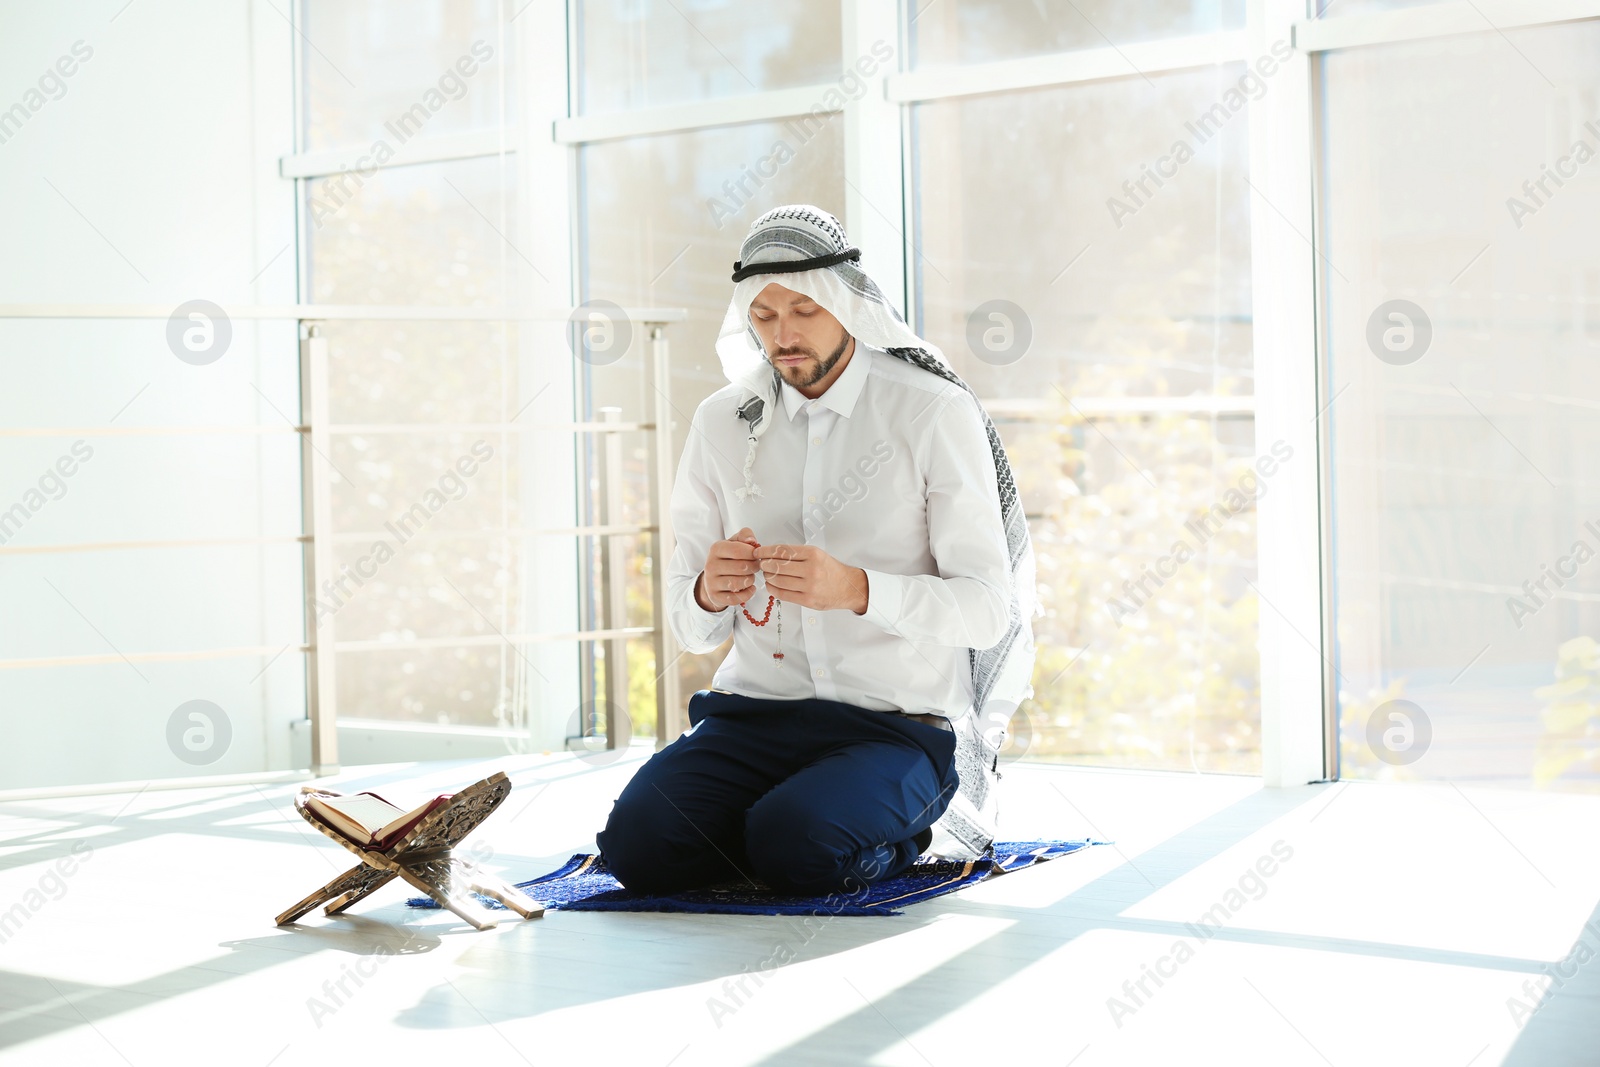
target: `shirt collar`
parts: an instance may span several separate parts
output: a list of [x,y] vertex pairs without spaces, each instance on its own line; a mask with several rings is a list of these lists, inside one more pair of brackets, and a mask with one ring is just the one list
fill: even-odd
[[[875,349],[857,339],[854,351],[844,369],[828,389],[815,399],[817,405],[828,407],[844,417],[849,417],[864,387],[868,375],[870,358]],[[786,413],[792,421],[799,408],[809,400],[785,380],[781,380],[781,392]]]

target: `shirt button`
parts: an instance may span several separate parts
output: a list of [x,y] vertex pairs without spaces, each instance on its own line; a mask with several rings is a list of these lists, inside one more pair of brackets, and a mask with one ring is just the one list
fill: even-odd
[[812,444],[821,444],[821,437],[812,437]]
[[817,499],[815,495],[809,495],[808,498],[808,502],[814,503]]
[[814,625],[817,621],[815,616],[812,616],[807,620],[809,625]]
[[818,678],[823,677],[825,673],[824,669],[818,668],[815,673]]

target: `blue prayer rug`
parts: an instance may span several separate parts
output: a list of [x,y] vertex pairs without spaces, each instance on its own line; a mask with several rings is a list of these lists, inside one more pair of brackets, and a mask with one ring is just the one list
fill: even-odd
[[[595,911],[644,911],[770,915],[899,915],[898,908],[931,899],[993,877],[1108,842],[1085,839],[1074,841],[1022,841],[994,843],[992,856],[970,861],[933,859],[917,862],[898,876],[872,884],[861,891],[814,897],[787,895],[747,883],[730,883],[663,896],[633,893],[623,888],[598,856],[577,853],[555,871],[515,885],[550,910]],[[409,907],[437,909],[440,905],[425,896],[407,900]],[[489,908],[503,909],[499,903],[480,896],[476,898]]]

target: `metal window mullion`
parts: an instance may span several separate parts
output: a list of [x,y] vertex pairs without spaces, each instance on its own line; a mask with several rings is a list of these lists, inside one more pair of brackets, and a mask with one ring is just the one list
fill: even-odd
[[311,761],[313,774],[320,776],[338,772],[336,657],[336,619],[331,611],[319,620],[317,610],[319,583],[331,580],[336,573],[332,521],[330,464],[328,341],[313,323],[300,343],[301,421],[311,428],[302,438],[303,533],[309,538],[305,553],[305,643],[310,650],[307,660],[307,705],[311,728]]
[[[623,735],[619,725],[629,717],[627,650],[628,641],[624,636],[605,641],[605,696],[604,719],[607,749],[614,749]],[[606,536],[602,546],[602,588],[604,592],[604,627],[613,629],[626,626],[627,551],[621,536]],[[607,434],[603,440],[602,481],[602,510],[598,518],[602,525],[618,523],[623,513],[623,470],[622,441],[618,434]],[[602,407],[600,413],[603,421],[620,422],[621,407]]]
[[[381,162],[375,161],[372,144],[344,146],[339,148],[296,153],[279,157],[279,173],[282,178],[303,180],[320,178],[353,171],[364,177],[380,170],[426,163],[448,162],[502,156],[501,130],[497,128],[445,134],[424,134],[407,141],[389,158]],[[504,154],[516,152],[516,146],[507,145]]]
[[1293,24],[1293,45],[1301,52],[1312,53],[1474,33],[1491,32],[1600,17],[1600,0],[1457,0],[1418,7],[1298,20]]
[[474,432],[497,433],[517,433],[535,431],[587,432],[611,434],[652,430],[654,426],[648,422],[596,422],[554,423],[530,422],[502,423],[430,423],[424,422],[357,424],[337,424],[328,429],[334,436],[358,434],[362,435],[436,433],[463,433]]
[[761,91],[714,99],[561,118],[555,120],[553,138],[565,146],[688,131],[712,127],[778,120],[812,113],[830,93],[839,93],[837,82]]
[[[1304,235],[1313,234],[1312,135],[1310,118],[1313,90],[1310,57],[1297,53],[1281,64],[1271,91],[1249,104],[1250,201],[1256,446],[1259,455],[1281,440],[1293,450],[1271,491],[1257,502],[1259,637],[1263,785],[1289,788],[1328,777],[1324,741],[1324,667],[1332,638],[1322,626],[1319,449],[1314,250]],[[1247,11],[1251,56],[1271,54],[1272,44],[1287,41],[1294,21],[1304,16],[1304,0],[1249,0]]]
[[[575,66],[572,4],[554,0],[521,8],[509,27],[516,37],[518,52],[517,142],[523,149],[514,157],[520,202],[528,207],[520,230],[527,247],[549,250],[539,265],[542,275],[532,286],[539,299],[569,306],[582,298],[575,284],[574,150],[553,138],[554,121],[570,114]],[[530,652],[525,696],[530,737],[536,748],[559,749],[565,743],[574,710],[594,698],[585,684],[585,657],[595,642],[586,639],[571,651],[541,648]],[[578,448],[596,439],[586,437],[552,437],[535,452],[527,443],[516,447],[527,468],[536,453],[543,473],[525,476],[524,487],[536,486],[525,517],[531,526],[586,526],[591,520],[575,511],[580,492]],[[522,580],[541,626],[591,631],[595,620],[584,617],[579,558],[586,541],[575,537],[570,552],[532,552]],[[546,417],[583,418],[574,406],[576,361],[570,357],[566,322],[541,324],[524,332],[524,343],[539,354],[539,380],[528,384],[548,389],[540,409]],[[631,310],[627,312],[631,322],[664,321]],[[536,418],[540,412],[530,411],[523,418]]]
[[588,646],[604,641],[651,636],[651,627],[621,627],[550,633],[496,633],[398,639],[348,639],[339,641],[335,647],[337,652],[377,652],[424,649],[536,645],[554,643],[580,642]]
[[[437,540],[518,537],[636,535],[656,532],[653,524],[620,523],[562,527],[494,527],[470,529],[435,529],[428,527],[414,531],[407,540]],[[387,535],[379,531],[341,531],[334,535],[334,543],[352,543],[369,544]]]
[[669,600],[668,569],[675,546],[670,517],[670,500],[675,468],[675,451],[673,409],[671,398],[670,353],[663,326],[651,323],[649,330],[652,376],[655,396],[654,473],[651,483],[657,533],[652,540],[653,638],[656,669],[657,747],[662,748],[688,728],[686,711],[680,700],[676,661],[680,654],[668,621]]
[[[906,291],[905,197],[902,176],[902,146],[900,106],[886,97],[885,84],[899,66],[900,23],[897,0],[841,0],[843,67],[859,73],[856,65],[864,56],[873,63],[874,74],[865,78],[866,90],[845,104],[843,118],[845,190],[843,223],[854,244],[862,249],[863,261],[880,288],[891,301],[903,301]],[[880,41],[895,50],[888,62],[880,61],[871,49]]]
[[980,94],[1023,90],[1110,79],[1138,77],[1238,61],[1256,53],[1247,53],[1247,32],[1234,30],[1185,37],[1161,39],[973,64],[930,67],[891,75],[886,86],[887,100],[896,103],[912,103]]
[[[870,91],[843,106],[846,113],[864,103],[892,105],[981,93],[1007,91],[1208,66],[1244,58],[1242,31],[1215,33],[977,64],[890,73],[884,82],[875,75]],[[576,145],[788,118],[809,113],[838,86],[832,83],[760,91],[715,99],[559,118],[554,122],[553,139],[562,145]],[[876,40],[900,41],[895,0],[843,0],[844,66],[848,67]]]

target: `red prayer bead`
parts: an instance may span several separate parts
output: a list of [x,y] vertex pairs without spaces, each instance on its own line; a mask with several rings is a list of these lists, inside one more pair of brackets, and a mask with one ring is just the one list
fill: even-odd
[[771,615],[775,600],[774,596],[769,595],[769,599],[764,616],[758,621],[752,616],[746,607],[740,606],[745,617],[753,624],[758,627],[766,625]]

